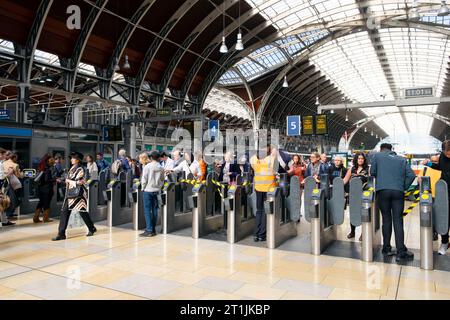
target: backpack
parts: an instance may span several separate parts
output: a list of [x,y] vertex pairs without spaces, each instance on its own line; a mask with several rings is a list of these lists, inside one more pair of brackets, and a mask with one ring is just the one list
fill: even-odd
[[111,166],[111,173],[115,175],[118,175],[122,169],[122,163],[120,159],[116,159]]

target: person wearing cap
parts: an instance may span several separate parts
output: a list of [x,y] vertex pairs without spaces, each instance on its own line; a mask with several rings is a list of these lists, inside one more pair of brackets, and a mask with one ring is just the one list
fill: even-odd
[[[66,181],[66,194],[62,208],[58,230],[58,235],[51,240],[56,241],[67,239],[65,234],[69,220],[70,215],[72,211],[78,211],[89,231],[87,236],[92,236],[97,231],[87,211],[87,190],[85,185],[86,173],[84,168],[82,167],[81,162],[83,158],[82,154],[78,152],[73,152],[70,154],[71,160],[71,167],[67,175]],[[67,196],[71,189],[80,187],[80,192],[77,196],[69,198]]]
[[104,170],[109,168],[110,166],[110,165],[104,158],[103,153],[99,153],[101,152],[97,153],[96,158],[97,159],[96,162],[98,169],[99,173],[100,172]]

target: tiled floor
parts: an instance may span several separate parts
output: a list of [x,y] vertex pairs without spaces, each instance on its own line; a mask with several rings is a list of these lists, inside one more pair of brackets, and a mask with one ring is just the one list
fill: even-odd
[[[238,244],[230,245],[225,242],[171,235],[159,235],[153,238],[140,238],[137,231],[118,227],[110,229],[103,224],[98,225],[99,232],[93,237],[87,238],[83,228],[69,229],[67,241],[53,242],[49,239],[55,234],[57,223],[33,225],[29,218],[23,218],[15,227],[5,227],[0,229],[0,299],[215,299],[450,299],[450,275],[443,271],[424,271],[420,268],[379,263],[365,263],[358,260],[328,256],[315,256],[305,253],[261,248]],[[412,248],[418,248],[418,226],[417,211],[405,220],[406,242]],[[339,232],[343,240],[348,230],[348,225],[344,224]],[[299,231],[304,232],[308,225],[302,222]]]

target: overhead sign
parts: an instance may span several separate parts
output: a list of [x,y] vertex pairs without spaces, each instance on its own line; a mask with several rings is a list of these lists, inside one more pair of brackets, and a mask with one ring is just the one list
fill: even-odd
[[316,115],[315,118],[315,122],[316,132],[315,130],[316,135],[326,135],[328,134],[327,115]]
[[434,96],[433,91],[433,87],[428,87],[424,88],[415,88],[405,89],[404,95],[405,93],[405,98],[409,98],[426,97]]
[[314,116],[302,116],[302,120],[301,118],[302,124],[302,135],[314,135]]
[[11,119],[10,114],[10,110],[8,109],[4,109],[0,110],[0,120],[9,120]]
[[301,134],[301,117],[299,116],[288,116],[287,119],[287,135],[290,136],[300,136]]
[[166,108],[164,109],[156,109],[156,116],[170,116],[172,114],[172,110],[170,108]]
[[209,138],[212,139],[213,137],[216,138],[219,132],[219,120],[209,120],[208,126]]

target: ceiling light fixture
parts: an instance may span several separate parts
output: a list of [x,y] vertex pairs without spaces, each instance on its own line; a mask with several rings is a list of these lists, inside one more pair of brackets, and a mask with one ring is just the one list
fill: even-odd
[[437,15],[440,16],[444,16],[449,15],[449,9],[447,5],[446,6],[446,1],[444,0],[442,1],[441,2],[441,7]]
[[128,56],[129,55],[125,54],[125,60],[123,66],[123,68],[127,70],[131,69],[131,67],[129,61]]
[[237,36],[237,42],[235,48],[236,50],[240,51],[244,49],[244,46],[242,40],[241,24],[240,19],[241,13],[240,6],[240,2],[239,0],[238,7],[238,18],[239,30]]
[[44,104],[41,109],[41,113],[45,113],[45,111]]
[[330,112],[332,114],[334,114],[334,109],[331,109]]
[[316,100],[315,105],[318,106],[320,105],[319,98],[320,97],[316,96]]
[[371,136],[375,135],[374,134],[372,130],[371,132]]
[[364,127],[364,131],[366,134],[367,131],[367,127]]
[[119,62],[118,59],[116,59],[114,67],[114,71],[116,71],[116,72],[120,70]]
[[228,51],[228,49],[226,45],[225,38],[225,2],[224,0],[223,7],[223,24],[222,39],[222,43],[220,47],[220,53],[227,53]]
[[348,116],[346,113],[345,120],[347,123],[349,121]]
[[284,81],[282,85],[283,88],[288,88],[289,84],[288,86],[287,77],[285,74],[284,79]]
[[409,19],[413,21],[417,21],[420,20],[420,15],[417,6],[418,6],[417,1],[418,0],[414,0],[412,5],[412,9],[410,10]]

